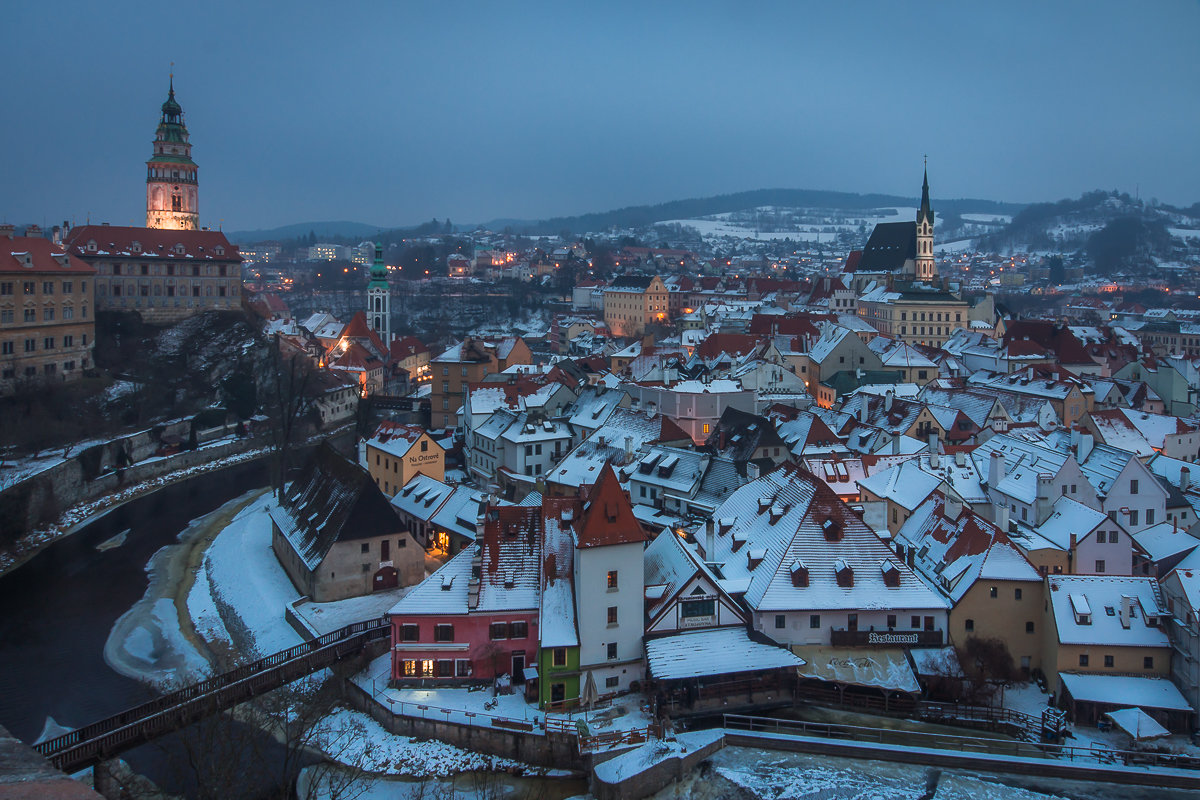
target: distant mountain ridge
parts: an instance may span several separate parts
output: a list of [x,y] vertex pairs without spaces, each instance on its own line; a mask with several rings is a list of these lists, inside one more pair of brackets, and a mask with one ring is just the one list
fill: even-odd
[[325,238],[359,237],[368,238],[378,233],[394,229],[388,227],[350,221],[322,221],[291,224],[270,229],[225,232],[227,237],[231,242],[248,244],[271,240],[290,240],[313,233],[320,239]]
[[[766,206],[830,208],[843,209],[871,209],[895,206],[918,206],[920,198],[878,194],[862,194],[823,190],[789,189],[775,188],[754,190],[708,197],[673,201],[654,205],[632,206],[609,211],[531,221],[496,219],[483,225],[494,230],[509,228],[518,233],[533,234],[556,234],[564,230],[577,234],[617,228],[639,228],[670,220],[690,219]],[[970,213],[1015,214],[1023,208],[1023,204],[977,199],[934,200],[934,209],[956,214]]]

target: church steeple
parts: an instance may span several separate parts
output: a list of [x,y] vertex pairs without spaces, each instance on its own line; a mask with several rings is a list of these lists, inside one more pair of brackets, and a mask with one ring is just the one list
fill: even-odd
[[376,243],[374,260],[370,270],[370,279],[367,289],[368,312],[367,316],[368,324],[379,336],[385,346],[389,348],[391,343],[390,320],[390,289],[386,264],[384,263],[382,243]]
[[191,157],[191,147],[182,109],[175,97],[172,74],[169,81],[169,93],[162,105],[160,121],[157,127],[152,156],[147,162],[147,208],[146,227],[153,228],[191,230],[198,230],[198,169]]
[[933,280],[936,275],[936,269],[932,251],[933,245],[934,215],[930,202],[927,166],[926,162],[923,184],[921,203],[916,216],[916,234],[917,248],[915,265],[916,280],[928,282]]

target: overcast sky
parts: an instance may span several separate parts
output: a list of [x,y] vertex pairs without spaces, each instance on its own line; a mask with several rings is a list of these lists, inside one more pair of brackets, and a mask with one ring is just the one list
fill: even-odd
[[974,197],[1023,202],[1059,199],[1097,188],[1114,188],[1180,205],[1200,201],[1200,4],[1195,2],[865,3],[750,2],[432,3],[376,2],[49,2],[6,6],[0,29],[4,121],[0,126],[0,221],[144,223],[144,176],[171,64],[200,170],[200,222],[232,231],[319,220],[353,220],[389,227],[448,217],[460,224],[502,217],[540,218],[767,187],[918,194],[925,153],[935,198]]

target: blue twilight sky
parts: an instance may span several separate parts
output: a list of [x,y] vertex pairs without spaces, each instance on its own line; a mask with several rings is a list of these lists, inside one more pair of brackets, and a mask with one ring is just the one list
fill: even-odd
[[18,2],[6,6],[0,28],[4,120],[0,127],[0,221],[144,223],[144,171],[172,61],[200,172],[201,223],[231,230],[340,218],[391,227],[447,216],[459,224],[501,217],[538,218],[766,187],[918,194],[924,152],[935,198],[972,197],[1017,201],[1055,200],[1095,188],[1115,188],[1185,206],[1200,200],[1200,4],[1194,2],[648,2],[256,2]]

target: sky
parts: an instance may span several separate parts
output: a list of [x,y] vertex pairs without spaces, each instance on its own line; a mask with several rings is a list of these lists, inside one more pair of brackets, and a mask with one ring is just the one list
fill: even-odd
[[199,167],[201,225],[241,231],[309,221],[352,220],[389,228],[449,217],[458,225],[502,218],[535,219],[762,188],[794,188],[918,195],[924,155],[928,154],[932,197],[1034,202],[1056,200],[1094,189],[1117,189],[1181,206],[1200,201],[1200,59],[1195,48],[1200,2],[702,2],[327,2],[65,2],[20,0],[6,7],[0,37],[4,123],[0,125],[0,222],[145,224],[145,167],[172,68]]

